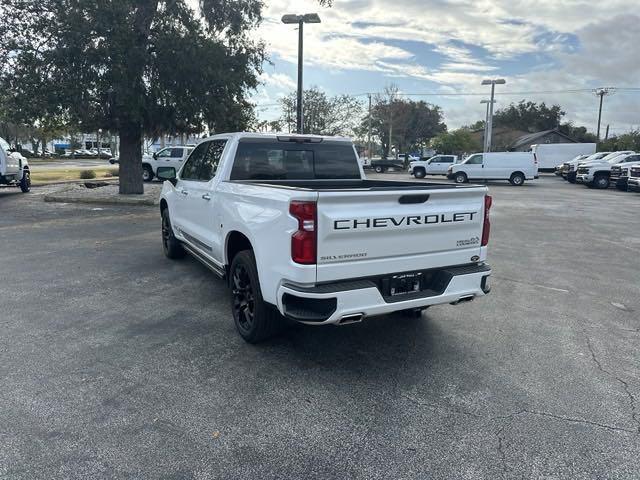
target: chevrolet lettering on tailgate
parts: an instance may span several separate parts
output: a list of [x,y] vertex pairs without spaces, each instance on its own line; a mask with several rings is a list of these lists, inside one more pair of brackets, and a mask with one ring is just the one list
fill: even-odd
[[334,220],[334,230],[381,228],[420,225],[426,225],[468,221],[472,221],[478,212],[457,212],[448,214],[411,215],[400,217],[386,217],[368,218],[344,219]]

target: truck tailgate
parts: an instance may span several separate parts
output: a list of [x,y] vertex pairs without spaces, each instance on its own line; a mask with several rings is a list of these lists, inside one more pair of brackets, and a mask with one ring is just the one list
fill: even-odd
[[317,282],[323,282],[467,264],[478,260],[481,255],[481,241],[483,224],[485,187],[449,188],[429,190],[405,189],[378,191],[321,191],[318,198],[317,267]]

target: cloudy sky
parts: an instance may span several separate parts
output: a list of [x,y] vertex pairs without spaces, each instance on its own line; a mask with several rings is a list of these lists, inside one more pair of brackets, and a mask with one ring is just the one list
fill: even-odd
[[[636,0],[367,0],[335,0],[331,8],[320,7],[312,0],[265,0],[264,21],[257,34],[267,43],[271,64],[265,64],[262,86],[254,96],[262,119],[270,120],[279,116],[278,98],[296,88],[297,28],[280,22],[281,14],[319,12],[323,23],[305,26],[305,87],[316,85],[330,94],[381,92],[387,84],[394,83],[406,94],[434,93],[438,96],[411,96],[442,106],[450,129],[484,118],[484,106],[479,103],[483,97],[458,95],[462,93],[481,93],[489,89],[479,85],[483,78],[505,78],[508,84],[497,87],[497,108],[522,98],[560,104],[567,112],[566,118],[594,130],[597,119],[597,98],[590,91],[558,92],[608,86],[627,88],[638,87],[637,91],[619,90],[604,99],[603,125],[610,124],[612,133],[622,133],[640,125],[640,14]],[[546,92],[520,94],[516,92]]]

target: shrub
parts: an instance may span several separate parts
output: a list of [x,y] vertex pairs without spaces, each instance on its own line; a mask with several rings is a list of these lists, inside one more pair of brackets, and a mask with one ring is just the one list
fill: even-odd
[[109,175],[107,176],[115,177],[119,177],[119,169],[117,168],[113,169],[111,169],[108,173]]
[[92,179],[96,178],[96,174],[95,171],[91,170],[82,170],[80,173],[80,179]]

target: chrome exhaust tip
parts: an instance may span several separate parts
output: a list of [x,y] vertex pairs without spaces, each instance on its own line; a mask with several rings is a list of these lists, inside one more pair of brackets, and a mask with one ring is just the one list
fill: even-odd
[[457,305],[463,302],[467,302],[471,301],[475,299],[475,297],[474,295],[470,295],[468,296],[462,297],[455,301],[450,303],[450,305]]
[[337,323],[339,325],[343,325],[361,322],[364,316],[361,312],[356,314],[351,314],[343,316]]

